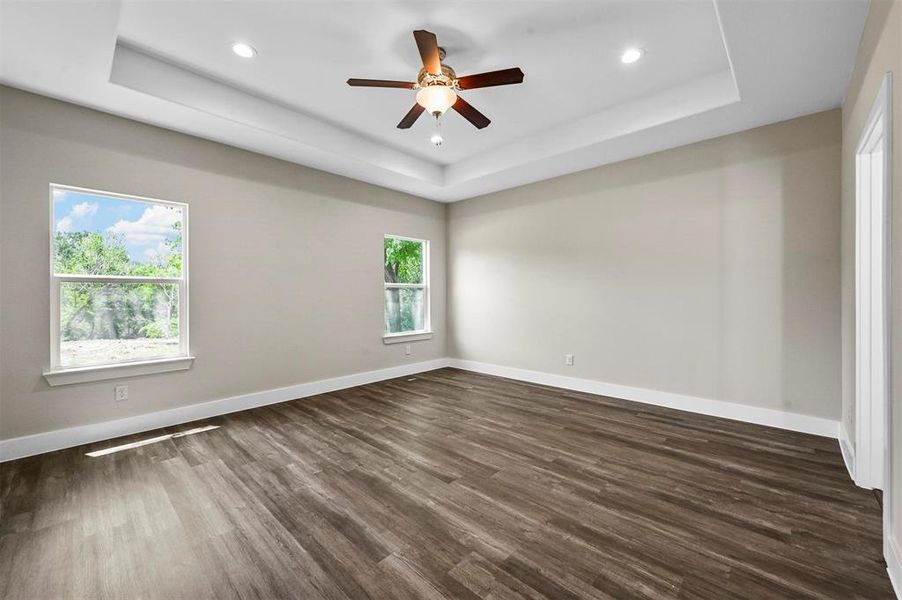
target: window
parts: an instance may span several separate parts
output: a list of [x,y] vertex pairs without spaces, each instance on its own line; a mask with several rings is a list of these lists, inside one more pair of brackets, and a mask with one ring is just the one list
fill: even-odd
[[[62,372],[188,358],[187,284],[187,205],[51,184],[51,370],[48,377]],[[190,365],[178,365],[173,368],[186,368]]]
[[384,339],[389,342],[393,338],[410,339],[410,335],[430,335],[428,241],[387,235],[384,239]]

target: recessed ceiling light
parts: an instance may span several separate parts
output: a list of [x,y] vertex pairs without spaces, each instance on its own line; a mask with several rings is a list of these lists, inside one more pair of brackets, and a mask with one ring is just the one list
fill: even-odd
[[634,48],[630,48],[623,52],[621,57],[621,61],[625,64],[629,64],[634,63],[642,57],[643,53],[640,49]]
[[253,47],[246,43],[242,42],[234,42],[231,46],[232,51],[238,56],[244,58],[253,58],[257,53]]

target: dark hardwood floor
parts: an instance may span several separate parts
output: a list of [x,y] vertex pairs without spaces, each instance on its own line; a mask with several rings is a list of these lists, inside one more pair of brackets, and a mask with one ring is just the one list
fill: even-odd
[[[881,557],[880,510],[874,494],[854,487],[845,471],[836,441],[448,369],[229,415],[193,424],[2,464],[0,480],[0,598],[483,598],[487,599],[660,598],[891,598],[892,592]],[[84,453],[201,425],[221,427],[94,458]]]

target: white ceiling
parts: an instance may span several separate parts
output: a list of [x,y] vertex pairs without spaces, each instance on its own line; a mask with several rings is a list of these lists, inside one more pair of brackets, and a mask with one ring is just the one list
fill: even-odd
[[[1,0],[0,12],[0,82],[436,200],[457,200],[838,106],[846,89],[868,5],[866,0],[711,0],[394,2],[382,1],[267,2],[263,1],[24,2]],[[442,121],[445,145],[437,150],[427,142],[433,126],[425,114],[409,131],[394,127],[414,102],[412,90],[351,88],[344,83],[348,77],[413,80],[421,65],[411,31],[422,28],[435,32],[448,53],[445,61],[461,75],[516,66],[526,73],[524,84],[467,91],[460,94],[492,120],[490,127],[479,131],[451,111]],[[256,59],[242,60],[228,49],[234,40],[248,41],[259,51]],[[619,54],[630,45],[645,49],[645,57],[634,65],[622,65]]]

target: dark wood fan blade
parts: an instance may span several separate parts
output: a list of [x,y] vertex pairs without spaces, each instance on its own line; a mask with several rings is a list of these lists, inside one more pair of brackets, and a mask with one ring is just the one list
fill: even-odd
[[472,124],[479,129],[484,128],[489,125],[491,121],[484,115],[467,102],[458,96],[457,100],[452,107],[455,110]]
[[423,64],[427,72],[433,75],[441,75],[441,66],[437,39],[434,33],[429,32],[425,30],[416,30],[413,33]]
[[461,89],[472,89],[503,85],[518,84],[523,82],[524,74],[520,68],[510,68],[501,70],[465,76],[458,78],[458,84]]
[[424,111],[426,109],[419,104],[415,104],[399,123],[398,122],[397,128],[402,129],[409,129]]
[[349,78],[347,82],[349,86],[370,87],[393,88],[412,89],[415,87],[415,82],[410,82],[387,80],[365,79]]

